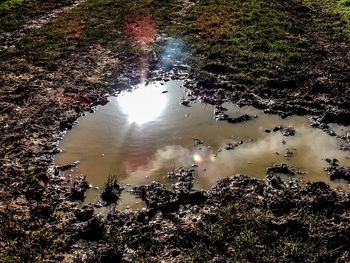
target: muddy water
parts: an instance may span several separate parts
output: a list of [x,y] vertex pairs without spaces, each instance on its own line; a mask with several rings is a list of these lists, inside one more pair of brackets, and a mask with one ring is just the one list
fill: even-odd
[[[324,158],[338,158],[340,165],[350,166],[350,161],[347,157],[347,153],[339,150],[339,141],[318,129],[311,128],[308,119],[304,117],[291,117],[283,120],[274,115],[268,115],[256,109],[249,107],[240,108],[228,103],[224,104],[230,117],[236,117],[243,114],[258,115],[255,119],[242,123],[234,124],[223,121],[216,121],[213,114],[214,106],[191,102],[189,108],[179,103],[188,96],[182,87],[183,81],[170,81],[166,83],[156,82],[110,98],[110,103],[101,107],[94,113],[80,118],[73,130],[68,132],[60,144],[63,152],[56,157],[56,164],[66,164],[79,160],[80,164],[72,172],[78,174],[86,175],[88,180],[93,186],[101,189],[108,176],[115,173],[121,174],[121,183],[136,185],[157,181],[168,184],[167,172],[175,168],[196,166],[196,188],[210,188],[218,179],[240,173],[259,178],[266,177],[266,168],[274,164],[285,163],[305,172],[305,174],[296,176],[300,179],[312,181],[324,181],[333,185],[346,187],[346,183],[330,182],[324,168],[328,166]],[[129,194],[124,193],[118,208],[141,208],[142,204]],[[287,137],[278,132],[267,133],[265,129],[271,129],[278,125],[294,127],[297,135]],[[87,201],[92,201],[98,198],[99,190],[91,189],[87,196]],[[228,142],[239,145],[233,150],[226,150]],[[204,144],[196,145],[196,139],[200,139]],[[344,128],[333,126],[339,129]]]

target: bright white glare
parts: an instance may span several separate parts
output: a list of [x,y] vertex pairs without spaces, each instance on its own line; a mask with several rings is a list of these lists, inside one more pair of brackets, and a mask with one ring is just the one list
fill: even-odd
[[198,163],[199,163],[203,162],[203,158],[200,154],[196,153],[193,155],[193,160]]
[[161,92],[161,90],[155,86],[146,86],[142,85],[136,89],[131,92],[126,93],[118,98],[118,103],[120,107],[122,112],[127,115],[130,123],[135,123],[141,125],[154,120],[161,115],[165,108],[167,103],[167,96]]

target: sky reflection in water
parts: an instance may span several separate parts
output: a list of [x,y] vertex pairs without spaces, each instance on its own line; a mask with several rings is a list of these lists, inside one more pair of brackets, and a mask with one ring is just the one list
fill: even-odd
[[[213,117],[214,106],[195,103],[188,107],[181,106],[180,101],[185,95],[182,81],[169,81],[163,85],[159,82],[142,85],[137,89],[122,94],[116,98],[111,98],[111,102],[99,108],[97,112],[81,118],[79,124],[67,133],[60,146],[65,151],[56,157],[56,164],[64,164],[80,160],[81,162],[76,168],[74,173],[86,175],[88,180],[92,185],[102,187],[109,175],[118,172],[122,173],[121,183],[137,185],[150,183],[156,181],[167,183],[167,171],[183,166],[188,168],[197,163],[196,184],[199,188],[210,188],[218,179],[240,173],[259,178],[265,177],[266,167],[276,163],[286,163],[308,173],[297,177],[305,180],[330,182],[324,169],[327,165],[323,158],[338,158],[341,165],[350,166],[350,160],[346,158],[347,153],[340,151],[337,139],[328,135],[321,130],[312,128],[307,118],[295,116],[283,120],[274,115],[268,115],[249,107],[239,108],[232,104],[224,104],[230,116],[235,117],[241,114],[256,114],[259,118],[240,124],[231,124],[227,122],[217,122]],[[296,129],[296,136],[284,137],[280,132],[266,134],[265,130],[278,125],[291,126]],[[236,143],[241,141],[245,142],[233,150],[225,150],[226,143]],[[90,190],[87,201],[97,199],[98,190]],[[297,149],[290,160],[284,156],[289,149]],[[195,138],[200,139],[204,144],[196,145]]]

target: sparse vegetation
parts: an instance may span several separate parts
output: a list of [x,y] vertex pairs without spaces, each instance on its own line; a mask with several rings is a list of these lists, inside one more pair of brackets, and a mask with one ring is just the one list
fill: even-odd
[[[330,26],[344,30],[347,35],[350,36],[350,1],[348,0],[317,0],[319,1],[311,0],[304,0],[305,4],[316,11],[321,12],[328,15],[340,16],[342,20],[334,21]],[[322,24],[322,19],[320,19],[318,23]]]
[[48,0],[6,0],[0,2],[0,33],[11,32],[20,29],[25,23],[57,8],[71,4],[75,1],[73,0],[60,0],[62,1]]
[[4,263],[30,262],[39,262],[43,260],[43,255],[38,251],[46,251],[46,254],[50,254],[65,247],[65,240],[53,233],[52,233],[50,229],[30,229],[30,222],[19,217],[20,212],[12,208],[9,202],[4,209],[0,211],[0,222],[1,226],[0,237],[0,261]]
[[120,176],[119,174],[116,174],[108,176],[107,182],[105,184],[103,191],[101,195],[102,200],[108,203],[109,204],[113,204],[117,202],[123,189],[119,184]]
[[[218,260],[229,262],[329,262],[333,254],[333,248],[321,240],[312,238],[308,236],[303,228],[307,226],[311,232],[322,226],[319,221],[315,224],[309,223],[315,215],[312,215],[304,221],[298,222],[273,223],[280,220],[269,211],[265,211],[239,203],[235,204],[229,204],[220,209],[217,215],[207,218],[193,234],[195,238],[192,244],[193,248],[188,250],[189,262],[215,262]],[[327,222],[323,215],[323,222]]]

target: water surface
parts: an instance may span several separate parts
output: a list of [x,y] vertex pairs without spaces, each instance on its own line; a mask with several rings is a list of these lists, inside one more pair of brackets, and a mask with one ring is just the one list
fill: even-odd
[[[99,107],[95,114],[89,113],[79,119],[79,124],[66,134],[60,145],[64,151],[56,157],[56,164],[66,164],[79,160],[80,164],[74,169],[72,173],[85,175],[92,185],[101,189],[109,175],[116,173],[121,174],[121,183],[126,184],[139,185],[157,181],[168,184],[167,172],[176,168],[196,166],[196,188],[209,189],[218,179],[240,173],[259,178],[266,177],[266,168],[274,164],[285,163],[305,172],[305,174],[296,176],[300,179],[312,181],[324,181],[333,185],[346,187],[346,184],[339,182],[330,182],[324,168],[328,166],[324,158],[338,158],[340,164],[350,166],[350,161],[346,152],[339,150],[339,141],[320,130],[310,127],[309,120],[305,117],[295,116],[283,119],[275,115],[269,115],[251,107],[240,108],[230,103],[224,104],[230,117],[236,117],[243,114],[256,115],[255,119],[242,123],[235,124],[215,120],[213,113],[215,106],[191,102],[188,107],[180,104],[181,101],[191,99],[189,92],[183,89],[183,81],[170,81],[165,83],[156,82],[141,86],[130,92],[123,93],[116,97],[112,97],[107,105]],[[119,205],[120,209],[142,207],[139,201],[125,192]],[[265,132],[279,125],[293,127],[296,131],[296,135],[287,137],[278,132]],[[92,201],[98,198],[99,190],[93,189],[88,192],[87,201]],[[233,150],[225,149],[229,143],[239,145]],[[335,125],[340,130],[346,129]],[[198,138],[203,144],[198,145]]]

